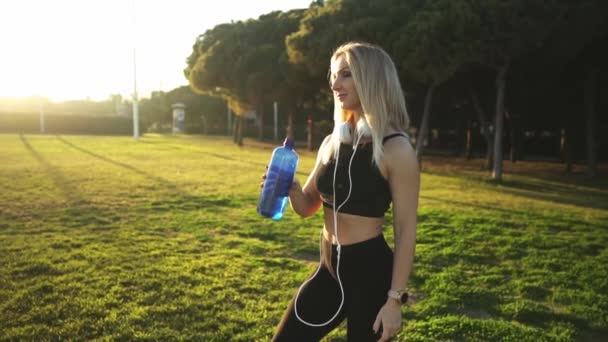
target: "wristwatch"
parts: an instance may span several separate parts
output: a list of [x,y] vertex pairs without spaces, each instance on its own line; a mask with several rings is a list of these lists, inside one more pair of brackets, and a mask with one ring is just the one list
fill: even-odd
[[394,290],[392,289],[388,291],[388,297],[397,300],[400,304],[404,304],[407,302],[408,298],[408,290],[407,288],[403,290]]

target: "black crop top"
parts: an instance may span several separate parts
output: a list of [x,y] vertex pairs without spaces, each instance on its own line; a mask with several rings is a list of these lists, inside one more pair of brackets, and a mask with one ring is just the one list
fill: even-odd
[[[373,149],[371,143],[359,144],[351,168],[352,190],[348,201],[340,207],[339,212],[369,217],[382,217],[389,208],[392,198],[388,182],[382,175],[376,164],[372,162]],[[338,168],[336,174],[336,206],[340,206],[348,194],[349,183],[348,172],[348,165],[353,152],[352,145],[341,142],[338,159]],[[317,180],[317,187],[322,199],[324,207],[333,208],[333,176],[336,159],[332,158],[328,163],[321,168]],[[396,133],[384,137],[383,143],[396,136],[408,137],[402,133]]]

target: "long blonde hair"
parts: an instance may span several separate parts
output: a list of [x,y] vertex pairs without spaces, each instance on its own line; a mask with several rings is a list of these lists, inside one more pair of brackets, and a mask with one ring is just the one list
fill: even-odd
[[[409,126],[409,118],[402,89],[394,63],[388,54],[378,46],[362,42],[350,42],[337,47],[330,60],[335,61],[338,57],[343,56],[348,64],[361,105],[363,115],[361,119],[365,120],[371,129],[371,136],[373,144],[373,161],[380,168],[383,155],[383,149],[382,138],[390,126],[399,131],[406,131]],[[327,164],[332,158],[340,143],[339,132],[335,128],[329,144],[325,150],[322,157],[323,164]],[[334,128],[338,127],[343,123],[350,120],[353,114],[349,111],[342,109],[338,101],[334,101]]]
[[[388,54],[378,46],[362,42],[349,42],[338,47],[332,55],[331,61],[335,61],[338,57],[343,56],[348,64],[361,105],[363,114],[360,120],[365,120],[371,129],[371,136],[373,144],[373,156],[371,161],[380,168],[382,164],[383,153],[383,138],[390,127],[398,131],[406,131],[409,127],[409,118],[402,89],[394,63]],[[340,141],[340,132],[339,128],[343,123],[352,119],[352,112],[342,109],[339,102],[334,101],[334,130],[329,142],[322,153],[322,162],[325,166],[334,156],[339,147]],[[323,239],[322,247],[323,261],[330,272],[335,278],[335,273],[331,264],[331,242]]]

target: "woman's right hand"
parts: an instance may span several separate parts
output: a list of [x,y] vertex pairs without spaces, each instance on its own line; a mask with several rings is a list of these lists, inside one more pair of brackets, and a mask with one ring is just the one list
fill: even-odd
[[268,165],[265,166],[266,171],[263,175],[262,177],[262,181],[260,183],[260,188],[263,188],[265,183],[266,177],[267,179]]
[[302,188],[300,182],[294,177],[291,185],[289,191],[289,196],[291,196],[292,195],[294,191],[302,192]]
[[[291,185],[289,191],[289,195],[291,195],[292,191],[302,191],[302,188],[300,182],[294,177]],[[267,177],[268,168],[269,168],[267,164],[265,167],[266,171],[262,176],[261,178],[262,180],[259,185],[261,189],[263,188]]]

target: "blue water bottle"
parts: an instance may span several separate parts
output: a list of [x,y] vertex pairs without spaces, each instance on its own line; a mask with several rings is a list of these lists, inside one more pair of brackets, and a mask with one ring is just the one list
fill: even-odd
[[283,216],[286,205],[288,201],[288,193],[294,178],[299,158],[294,149],[294,140],[288,137],[284,141],[283,146],[275,148],[272,155],[259,201],[257,211],[263,216],[271,218],[274,220],[280,220]]

